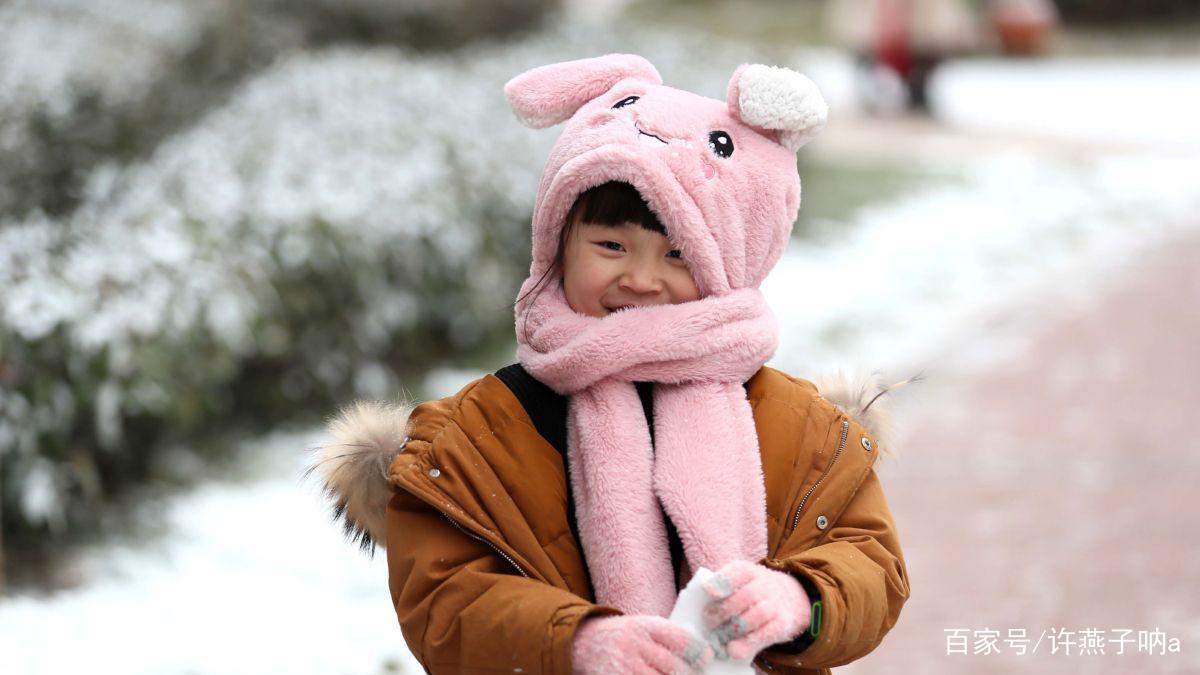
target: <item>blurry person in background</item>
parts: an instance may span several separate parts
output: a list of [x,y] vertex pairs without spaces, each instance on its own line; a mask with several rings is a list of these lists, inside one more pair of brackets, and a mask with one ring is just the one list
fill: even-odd
[[859,67],[859,87],[864,108],[875,113],[895,113],[908,109],[924,112],[928,110],[927,86],[933,72],[944,61],[977,53],[994,37],[1000,50],[1005,54],[1030,55],[1044,52],[1057,25],[1058,15],[1052,0],[988,0],[984,16],[977,16],[975,9],[980,4],[962,0],[831,0],[827,16],[831,34],[856,54]]
[[831,0],[828,15],[831,34],[857,54],[860,71],[860,86],[864,107],[875,112],[898,112],[907,108],[927,110],[926,85],[933,70],[945,59],[968,54],[978,48],[979,34],[976,20],[969,3],[964,0]]

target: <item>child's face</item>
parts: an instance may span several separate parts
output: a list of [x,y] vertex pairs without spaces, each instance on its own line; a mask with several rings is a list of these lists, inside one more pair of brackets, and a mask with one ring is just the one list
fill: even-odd
[[596,317],[603,317],[623,306],[642,306],[680,303],[699,299],[700,293],[687,265],[666,236],[629,222],[619,226],[600,225],[580,222],[573,229],[565,243],[563,258],[563,285],[568,303],[575,312]]

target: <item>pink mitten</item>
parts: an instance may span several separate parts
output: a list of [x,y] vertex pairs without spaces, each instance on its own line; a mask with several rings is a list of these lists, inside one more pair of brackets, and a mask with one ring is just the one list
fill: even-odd
[[703,673],[703,669],[715,657],[712,648],[689,631],[661,617],[649,615],[586,617],[576,630],[572,646],[573,672],[577,675],[608,675],[612,674],[659,675],[666,673]]
[[810,601],[802,585],[789,574],[746,561],[732,561],[724,566],[702,586],[709,596],[709,602],[704,611],[705,626],[718,651],[727,650],[728,657],[734,660],[750,660],[763,648],[793,639],[809,626],[811,611]]

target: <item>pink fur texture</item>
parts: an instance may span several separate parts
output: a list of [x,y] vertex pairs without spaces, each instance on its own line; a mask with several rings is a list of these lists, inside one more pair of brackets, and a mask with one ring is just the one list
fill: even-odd
[[544,66],[530,70],[511,80],[505,85],[505,93],[514,111],[522,122],[533,128],[541,128],[560,123],[568,118],[585,103],[602,94],[622,79],[631,78],[651,84],[660,84],[662,80],[654,66],[640,56],[616,54],[599,59],[590,59]]
[[735,660],[748,661],[762,649],[770,645],[791,640],[808,627],[811,616],[810,600],[800,583],[788,574],[746,561],[733,561],[720,570],[702,586],[711,600],[705,609],[704,619],[711,640],[717,647],[718,655]]
[[[518,356],[529,372],[560,394],[569,395],[568,440],[571,475],[583,548],[598,600],[632,614],[667,616],[674,605],[675,586],[661,510],[665,510],[679,531],[689,568],[718,569],[735,560],[756,561],[766,554],[765,488],[753,416],[742,385],[772,356],[778,343],[777,324],[758,288],[785,248],[801,201],[795,153],[801,135],[814,133],[824,121],[824,104],[807,79],[795,72],[753,64],[736,70],[730,84],[734,104],[663,86],[653,66],[639,56],[614,54],[536,68],[512,79],[504,89],[518,117],[533,127],[567,121],[547,160],[534,209],[532,265],[516,305]],[[576,313],[567,305],[555,259],[566,214],[580,193],[611,180],[633,184],[665,227],[672,245],[681,251],[702,297],[683,304],[636,307],[598,318]],[[654,447],[634,385],[635,381],[654,381]],[[533,293],[546,274],[550,284]]]
[[574,675],[609,675],[615,673],[638,675],[659,675],[663,673],[704,673],[704,668],[714,657],[714,650],[703,641],[691,635],[689,631],[661,617],[649,616],[603,616],[586,618],[576,631],[572,646],[572,661]]

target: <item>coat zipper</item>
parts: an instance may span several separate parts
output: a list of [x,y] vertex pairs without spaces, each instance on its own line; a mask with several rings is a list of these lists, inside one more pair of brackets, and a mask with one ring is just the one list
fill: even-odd
[[796,510],[791,530],[794,531],[798,525],[801,512],[806,502],[811,495],[829,473],[835,463],[843,450],[847,442],[849,427],[849,420],[843,420],[840,441],[834,456],[823,473],[805,495],[802,499]]
[[486,538],[470,531],[451,517],[437,505],[434,501],[422,496],[420,489],[414,489],[413,486],[404,484],[405,481],[401,481],[400,487],[419,498],[445,518],[458,529],[468,536],[486,544],[494,550],[524,577],[531,578],[529,574],[510,556],[503,551],[500,547]]
[[488,545],[507,561],[510,564],[524,577],[529,578],[529,576],[511,557],[490,541],[469,531],[457,522],[448,516],[446,513],[439,510],[442,515],[457,528],[465,534]]

